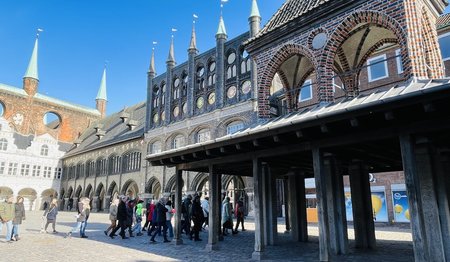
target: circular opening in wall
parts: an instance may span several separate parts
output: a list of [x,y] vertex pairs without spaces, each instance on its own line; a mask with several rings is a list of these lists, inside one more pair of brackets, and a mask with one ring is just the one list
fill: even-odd
[[60,127],[61,121],[61,117],[57,114],[53,112],[49,112],[45,114],[43,120],[44,125],[51,129],[56,129]]
[[5,107],[4,103],[1,101],[0,102],[0,116],[3,116],[4,115]]

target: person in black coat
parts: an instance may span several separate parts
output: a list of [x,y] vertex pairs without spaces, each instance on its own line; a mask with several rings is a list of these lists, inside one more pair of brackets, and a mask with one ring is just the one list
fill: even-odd
[[126,207],[127,197],[125,196],[121,196],[120,198],[120,202],[118,206],[117,214],[118,226],[108,235],[112,238],[114,238],[115,234],[119,229],[120,228],[121,230],[119,234],[122,238],[123,239],[128,239],[125,235],[125,230],[127,226],[127,205]]
[[156,242],[155,239],[156,234],[162,229],[163,236],[164,238],[164,242],[170,242],[167,238],[167,228],[166,217],[166,213],[168,210],[165,206],[165,199],[161,198],[156,205],[155,209],[156,215],[155,220],[156,220],[155,224],[158,228],[158,229],[154,231],[150,240],[152,243]]
[[203,210],[201,206],[200,200],[200,196],[196,195],[193,202],[192,207],[192,212],[191,217],[194,224],[193,228],[193,232],[191,232],[191,238],[192,240],[192,235],[194,235],[194,240],[197,241],[202,241],[199,237],[199,233],[201,229],[202,225],[204,221],[204,215]]
[[182,214],[183,218],[181,227],[182,229],[186,234],[187,235],[191,235],[190,229],[191,225],[191,215],[192,197],[193,196],[189,195],[183,200],[182,205]]

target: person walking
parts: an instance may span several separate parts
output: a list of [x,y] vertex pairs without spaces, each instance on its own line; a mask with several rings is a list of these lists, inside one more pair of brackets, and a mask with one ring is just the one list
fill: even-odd
[[47,210],[45,210],[43,215],[43,219],[46,219],[46,223],[43,229],[42,230],[43,233],[47,233],[47,229],[49,224],[52,224],[53,233],[57,233],[55,226],[56,226],[56,219],[58,212],[58,210],[57,199],[53,199]]
[[4,224],[5,224],[7,228],[5,239],[7,243],[12,243],[11,239],[13,224],[13,220],[15,215],[15,211],[14,198],[13,196],[9,197],[6,202],[4,202],[0,203],[0,233]]
[[114,199],[111,203],[109,210],[109,218],[111,222],[110,226],[104,231],[104,233],[107,237],[108,235],[110,230],[114,230],[117,224],[117,210],[119,202],[119,199]]
[[127,213],[126,226],[127,230],[128,228],[129,235],[130,237],[134,237],[132,229],[133,222],[135,221],[135,210],[134,212],[135,205],[135,201],[133,200],[128,200],[127,202],[126,209]]
[[155,202],[156,201],[152,200],[147,204],[146,209],[146,223],[145,223],[142,231],[150,230],[151,226],[151,225],[153,214],[155,207]]
[[133,232],[137,231],[137,236],[142,236],[142,224],[143,206],[143,200],[139,199],[135,207],[135,224],[132,230]]
[[70,237],[71,237],[73,233],[79,232],[81,233],[80,231],[82,223],[85,221],[86,217],[86,209],[85,205],[89,205],[81,201],[77,203],[78,213],[75,217],[77,218],[77,222],[76,226],[71,229],[66,235],[65,238]]
[[202,241],[199,237],[199,233],[201,229],[202,225],[204,221],[204,216],[200,201],[200,196],[196,195],[193,202],[192,207],[192,220],[194,224],[193,228],[193,232],[191,234],[191,240],[193,235],[194,235],[194,241]]
[[85,232],[88,222],[88,221],[90,214],[91,206],[91,202],[89,198],[86,198],[82,200],[83,203],[85,215],[85,218],[80,227],[80,234],[81,238],[88,238],[88,236],[86,236]]
[[[232,209],[230,203],[230,198],[226,196],[222,203],[222,222],[223,228],[222,233],[224,236],[228,235],[227,230],[229,229],[233,230],[232,211]],[[232,231],[233,234],[236,232]]]
[[208,226],[209,218],[209,197],[205,197],[202,201],[201,199],[201,205],[204,215],[204,221],[203,228],[207,228],[205,227]]
[[12,224],[13,222],[13,226],[11,239],[16,241],[20,240],[19,233],[19,225],[22,224],[22,221],[25,220],[25,212],[24,203],[23,205],[24,198],[20,196],[18,196],[15,205],[15,214]]
[[173,210],[172,203],[169,199],[166,203],[165,207],[168,211],[166,213],[166,223],[169,233],[169,237],[172,238],[174,237],[173,227],[171,222],[173,215]]
[[240,198],[236,205],[235,210],[235,215],[237,220],[235,230],[236,233],[238,230],[239,224],[241,224],[242,230],[242,231],[246,231],[244,227],[245,207],[244,209],[244,207],[243,198]]
[[168,211],[165,207],[165,199],[161,198],[156,205],[155,211],[153,212],[156,212],[156,221],[157,222],[153,221],[159,229],[154,230],[151,237],[150,242],[152,243],[156,243],[155,238],[155,237],[162,229],[163,239],[164,237],[164,242],[170,242],[167,238],[167,233],[166,216],[166,212]]
[[190,236],[191,222],[191,215],[192,197],[193,196],[189,195],[183,200],[182,207],[182,211],[183,221],[182,229],[186,234],[186,235]]
[[127,217],[127,206],[126,208],[127,197],[125,196],[121,196],[117,211],[117,215],[118,225],[113,229],[109,235],[113,240],[115,234],[119,229],[121,230],[119,234],[122,238],[123,239],[127,239],[129,238],[125,236],[126,223]]

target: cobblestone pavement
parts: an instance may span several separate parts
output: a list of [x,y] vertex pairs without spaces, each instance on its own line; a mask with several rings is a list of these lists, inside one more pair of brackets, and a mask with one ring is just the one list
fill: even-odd
[[[219,243],[219,250],[210,252],[204,249],[207,242],[207,232],[202,232],[200,237],[204,240],[199,242],[190,241],[183,235],[183,245],[176,246],[174,242],[168,243],[162,243],[162,239],[157,237],[158,244],[149,244],[149,239],[146,235],[123,240],[119,238],[111,239],[102,233],[107,226],[108,220],[108,214],[91,213],[86,233],[90,238],[82,239],[76,234],[70,238],[64,238],[65,234],[75,223],[74,213],[64,212],[59,212],[56,230],[60,233],[54,234],[39,234],[42,212],[27,212],[27,219],[21,227],[21,240],[13,243],[4,242],[5,226],[0,235],[0,261],[91,261],[95,262],[104,261],[128,261],[132,262],[159,261],[250,261],[254,243],[254,225],[250,218],[246,222],[247,231],[231,236],[227,236],[224,241]],[[352,249],[352,241],[350,241],[350,255],[333,257],[333,261],[362,261],[366,262],[377,261],[413,261],[413,255],[410,229],[383,228],[377,231],[377,250],[366,253]],[[265,256],[265,261],[318,261],[318,227],[313,225],[309,227],[310,243],[298,243],[289,241],[289,234],[279,233],[277,246],[266,247]],[[349,229],[349,238],[353,239],[353,230]],[[279,232],[284,232],[284,226],[280,223]]]

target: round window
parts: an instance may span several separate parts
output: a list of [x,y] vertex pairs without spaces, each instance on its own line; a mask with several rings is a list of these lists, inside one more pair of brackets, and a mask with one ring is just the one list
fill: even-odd
[[213,92],[209,94],[208,99],[208,103],[211,105],[215,103],[215,93]]
[[179,86],[180,82],[180,81],[177,77],[174,82],[174,86],[177,87]]
[[164,121],[165,121],[165,111],[162,111],[161,114],[161,120]]
[[185,103],[184,102],[182,106],[183,114],[187,114],[187,110],[188,112],[187,108],[187,104]]
[[212,72],[214,71],[216,67],[216,63],[214,62],[212,62],[209,67],[209,71]]
[[242,85],[242,90],[243,94],[246,94],[250,92],[251,90],[251,82],[249,81],[245,81]]
[[61,122],[61,118],[58,114],[51,112],[49,112],[44,115],[43,120],[44,125],[51,129],[56,129],[60,127]]
[[227,93],[227,97],[230,99],[235,97],[237,89],[236,86],[232,86],[228,88]]
[[158,114],[154,114],[153,117],[153,123],[157,123],[159,119]]
[[198,109],[201,109],[202,108],[204,104],[204,101],[203,97],[199,97],[197,100],[196,104]]
[[173,109],[173,113],[174,117],[178,117],[179,113],[179,107],[178,106]]
[[201,77],[204,75],[204,69],[205,68],[202,67],[198,68],[197,73],[198,76]]

